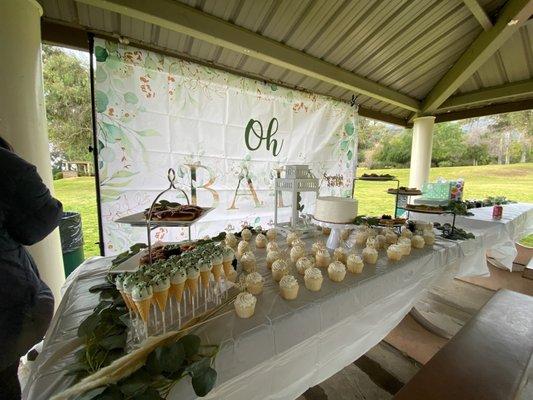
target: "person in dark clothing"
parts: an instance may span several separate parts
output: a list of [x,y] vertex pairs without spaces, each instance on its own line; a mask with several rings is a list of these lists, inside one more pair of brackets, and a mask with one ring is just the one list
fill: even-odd
[[43,338],[52,317],[54,308],[54,300],[51,290],[40,278],[39,273],[34,261],[24,246],[35,244],[43,239],[56,228],[62,215],[62,204],[52,196],[38,174],[36,168],[15,154],[9,144],[0,137],[0,399],[20,399],[21,391],[17,374],[20,357]]

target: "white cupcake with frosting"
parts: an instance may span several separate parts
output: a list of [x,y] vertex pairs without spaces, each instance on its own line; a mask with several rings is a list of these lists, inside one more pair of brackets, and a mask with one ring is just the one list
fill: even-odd
[[254,295],[257,295],[261,293],[263,289],[264,278],[257,272],[252,272],[246,276],[245,281],[246,287],[248,292]]
[[433,245],[435,242],[435,234],[432,229],[426,229],[423,231],[423,235],[422,235],[426,245]]
[[320,291],[323,280],[322,273],[320,269],[314,267],[310,267],[305,270],[304,277],[304,282],[307,289],[311,291]]
[[414,235],[411,240],[411,244],[413,248],[419,249],[423,248],[425,245],[425,241],[423,237],[419,235]]
[[241,238],[246,241],[249,242],[251,239],[253,235],[251,231],[248,229],[246,228],[241,231]]
[[336,261],[340,261],[341,262],[346,263],[347,253],[346,249],[343,247],[338,247],[334,250],[334,254],[333,256]]
[[255,271],[256,267],[256,259],[254,253],[250,251],[246,251],[241,257],[240,262],[245,272],[251,272]]
[[255,311],[255,308],[257,301],[256,297],[250,293],[244,292],[238,294],[234,302],[235,311],[240,318],[249,318],[253,316]]
[[388,246],[387,252],[387,256],[389,260],[394,261],[399,261],[402,257],[402,251],[399,245],[395,244]]
[[284,275],[281,279],[279,283],[281,297],[287,300],[292,300],[296,298],[298,294],[299,286],[298,282],[294,276],[290,275]]
[[271,228],[273,229],[269,229],[266,233],[267,240],[271,242],[276,241],[277,237],[277,231],[275,228]]
[[322,249],[318,249],[315,256],[316,266],[321,268],[325,268],[329,265],[331,261],[331,257],[329,251],[325,248],[320,248]]
[[290,258],[292,262],[295,262],[302,257],[305,256],[305,250],[303,247],[299,246],[293,246],[290,251]]
[[330,263],[327,270],[328,272],[329,279],[335,282],[341,282],[344,278],[346,274],[346,268],[343,263],[342,263],[338,261],[333,261],[335,262]]
[[287,236],[286,241],[289,246],[292,246],[293,242],[299,238],[299,236],[297,232],[289,232]]
[[232,233],[227,233],[225,237],[225,244],[230,247],[234,249],[235,249],[238,243],[238,240],[236,236]]
[[277,243],[278,242],[273,241],[269,241],[266,246],[266,251],[268,252],[275,251],[279,251],[279,247]]
[[282,258],[282,254],[278,251],[269,251],[267,254],[266,261],[267,267],[270,269],[272,265],[275,261],[280,259]]
[[307,246],[306,245],[306,244],[302,239],[298,238],[292,242],[292,247],[296,247],[297,246],[301,247],[305,250]]
[[256,236],[255,241],[256,248],[265,248],[267,243],[267,239],[265,235],[261,233],[260,233]]
[[355,254],[351,254],[347,256],[347,260],[346,265],[348,270],[352,273],[358,274],[362,272],[364,265],[363,261],[361,257]]
[[279,259],[272,263],[272,268],[271,266],[273,280],[279,283],[283,276],[284,276],[288,274],[289,270],[289,266],[285,260]]
[[316,254],[319,249],[325,249],[326,247],[324,242],[322,241],[316,241],[316,242],[312,244],[311,251],[313,255],[317,255]]
[[300,275],[304,275],[305,271],[309,268],[313,268],[315,264],[313,259],[309,257],[305,256],[300,258],[296,261],[296,267],[297,271]]
[[408,256],[411,252],[411,244],[412,246],[411,239],[410,239],[406,237],[400,237],[397,243],[400,248],[402,252],[402,256]]
[[249,242],[243,240],[238,243],[236,255],[237,259],[240,259],[244,253],[251,250]]

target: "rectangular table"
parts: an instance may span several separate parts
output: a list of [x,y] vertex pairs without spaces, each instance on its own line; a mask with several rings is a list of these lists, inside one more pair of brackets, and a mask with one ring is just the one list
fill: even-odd
[[[220,351],[216,360],[217,386],[206,398],[217,399],[288,399],[296,397],[312,386],[318,384],[361,356],[385,337],[411,309],[413,305],[442,274],[457,268],[462,254],[456,242],[438,240],[434,246],[419,250],[413,249],[412,255],[397,263],[389,263],[383,250],[376,266],[366,265],[361,275],[348,274],[342,283],[331,282],[324,271],[324,283],[320,292],[311,292],[306,289],[299,275],[300,291],[297,300],[287,301],[279,297],[277,284],[273,283],[263,259],[265,250],[256,249],[259,271],[267,278],[263,294],[259,295],[255,316],[246,320],[240,319],[231,311],[195,331],[206,343],[220,344]],[[76,328],[98,303],[97,296],[88,292],[89,287],[103,280],[111,258],[91,259],[83,264],[67,289],[47,335],[42,352],[37,360],[24,392],[27,399],[47,399],[73,384],[69,377],[63,377],[63,368],[73,361],[73,354],[81,343],[76,337]],[[173,388],[170,399],[196,399],[189,382],[185,379]],[[481,252],[480,246],[471,247]]]
[[[492,207],[485,207],[470,209],[474,216],[457,216],[456,226],[474,234],[479,240],[478,244],[484,247],[486,255],[494,260],[497,266],[513,271],[522,270],[513,266],[513,260],[517,257],[516,242],[527,235],[533,233],[533,204],[527,203],[515,203],[503,205],[503,216],[501,220],[492,220]],[[450,215],[438,216],[411,212],[411,219],[430,221],[437,221],[442,223],[451,222]],[[473,268],[479,271],[486,262],[483,254],[482,258],[465,260],[469,265],[464,265],[462,270],[465,276],[473,275],[469,266],[478,265]],[[467,241],[462,243],[461,247],[469,246],[472,242]],[[465,249],[466,253],[471,250]]]

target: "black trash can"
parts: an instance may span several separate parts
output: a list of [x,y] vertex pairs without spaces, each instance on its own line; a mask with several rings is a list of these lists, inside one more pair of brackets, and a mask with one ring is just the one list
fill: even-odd
[[65,275],[66,277],[84,261],[83,238],[81,215],[75,212],[64,212],[63,216],[59,224],[60,236],[62,247],[63,260]]

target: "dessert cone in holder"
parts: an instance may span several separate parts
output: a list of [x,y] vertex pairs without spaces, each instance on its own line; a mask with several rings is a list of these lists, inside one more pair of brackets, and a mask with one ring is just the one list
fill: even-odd
[[181,282],[183,283],[175,284],[171,284],[169,291],[169,296],[170,296],[176,299],[178,303],[181,303],[182,298],[185,287],[185,282]]
[[[223,264],[216,264],[218,265],[213,265],[212,272],[216,282],[219,283],[220,283],[220,281],[223,269]],[[231,263],[229,263],[231,268]],[[225,273],[225,269],[224,267],[224,271]]]
[[223,267],[225,276],[228,277],[231,275],[231,271],[233,270],[232,262],[230,261],[226,262],[223,262]]
[[168,300],[169,289],[165,289],[167,290],[163,290],[156,292],[153,293],[153,298],[159,309],[162,313],[164,313],[166,308],[167,298]]
[[209,286],[209,281],[210,273],[212,273],[208,270],[206,271],[200,271],[200,280],[202,285],[204,289],[207,289]]
[[196,295],[198,288],[198,277],[192,279],[188,278],[186,282],[188,290],[192,298],[193,297]]
[[145,298],[145,299],[134,301],[135,304],[139,314],[145,325],[148,323],[150,315],[150,309],[152,302],[152,298]]

